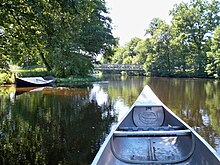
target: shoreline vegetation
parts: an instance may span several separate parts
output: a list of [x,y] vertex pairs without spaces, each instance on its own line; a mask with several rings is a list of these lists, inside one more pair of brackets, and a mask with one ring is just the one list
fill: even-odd
[[[14,67],[12,68],[10,74],[5,73],[1,73],[0,76],[0,85],[16,84],[15,83],[15,76],[18,77],[41,77],[52,76],[56,77],[55,86],[61,86],[72,87],[83,86],[88,85],[93,82],[100,82],[105,81],[104,78],[97,77],[93,75],[81,76],[71,76],[63,78],[54,76],[51,72],[47,71],[48,70],[44,67],[35,66],[31,66],[26,68]],[[194,79],[199,77],[183,76],[162,76],[160,77],[175,78],[190,78]],[[132,76],[134,75],[130,75],[123,72],[121,72],[120,76]],[[207,78],[208,77],[200,77],[198,78],[207,79]],[[214,79],[212,78],[208,78],[209,79]]]
[[[53,74],[52,73],[47,71],[46,68],[42,67],[41,67],[31,66],[33,67],[21,68],[12,68],[10,74],[4,73],[0,74],[0,85],[16,84],[15,83],[15,76],[18,77],[40,77],[53,76]],[[67,87],[76,86],[80,86],[88,84],[92,82],[98,82],[103,81],[103,79],[90,75],[86,75],[88,76],[75,76],[77,77],[72,76],[64,78],[56,77],[55,86],[69,86]]]

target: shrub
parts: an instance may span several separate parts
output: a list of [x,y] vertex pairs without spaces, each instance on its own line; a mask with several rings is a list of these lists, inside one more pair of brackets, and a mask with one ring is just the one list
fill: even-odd
[[12,74],[2,73],[0,73],[0,84],[8,84],[13,82]]

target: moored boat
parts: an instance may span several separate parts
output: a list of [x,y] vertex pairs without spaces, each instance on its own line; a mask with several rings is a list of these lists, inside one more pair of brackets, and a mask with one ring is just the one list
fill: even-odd
[[15,80],[16,82],[16,86],[19,87],[40,87],[45,86],[49,86],[56,80],[53,78],[49,79],[45,79],[42,77],[31,77],[19,78],[21,77],[17,78],[16,76]]
[[138,98],[124,117],[110,133],[101,147],[91,165],[115,165],[138,164],[176,164],[199,165],[220,165],[220,158],[217,152],[197,133],[188,125],[178,117],[158,99],[149,86],[145,86]]

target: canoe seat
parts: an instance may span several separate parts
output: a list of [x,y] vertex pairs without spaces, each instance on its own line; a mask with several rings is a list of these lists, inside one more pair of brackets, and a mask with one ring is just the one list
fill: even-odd
[[[174,164],[183,163],[193,155],[195,148],[195,138],[193,134],[190,129],[183,129],[178,126],[165,126],[161,127],[150,127],[146,128],[140,127],[122,127],[113,132],[113,136],[111,139],[110,144],[111,150],[116,159],[124,163],[131,164]],[[185,144],[178,143],[173,136],[184,136],[191,144],[188,149],[185,148],[186,152],[183,155],[179,156],[178,153],[181,150],[178,150],[179,145],[183,145]],[[163,153],[169,155],[171,152],[170,158],[163,155]],[[168,141],[163,137],[172,137]],[[138,151],[142,151],[147,154],[147,158],[146,155]],[[151,138],[142,138],[144,137],[153,137]],[[118,149],[119,144],[122,146]],[[123,150],[124,144],[126,146]],[[175,140],[174,144],[172,140]],[[167,153],[165,152],[170,151]]]
[[134,124],[138,127],[144,127],[161,126],[164,122],[164,110],[162,106],[135,106],[133,110],[133,120]]

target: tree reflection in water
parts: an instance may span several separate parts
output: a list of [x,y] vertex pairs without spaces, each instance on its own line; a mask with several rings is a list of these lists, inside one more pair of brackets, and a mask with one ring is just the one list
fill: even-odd
[[24,93],[16,97],[15,103],[11,102],[8,93],[1,94],[0,125],[1,134],[0,143],[0,164],[89,164],[92,160],[100,147],[101,140],[109,133],[111,124],[116,121],[116,116],[113,115],[111,101],[108,100],[101,105],[98,105],[95,97],[91,98],[90,95],[90,88],[80,89],[74,88],[72,89],[68,88],[62,89],[60,88],[48,89],[43,90],[42,92]]
[[149,81],[149,84],[159,98],[176,114],[188,124],[193,128],[214,148],[220,153],[220,126],[219,128],[220,122],[220,80],[195,79],[191,79],[161,78],[154,78]]

